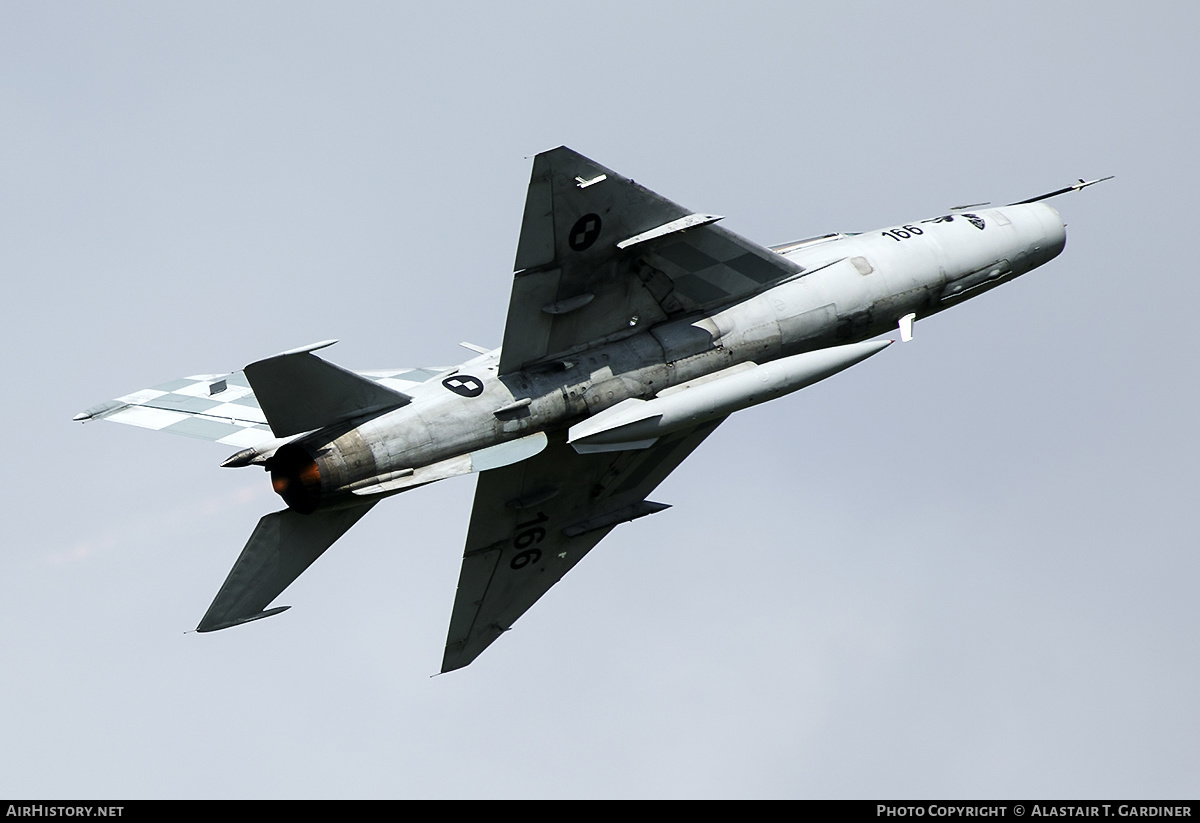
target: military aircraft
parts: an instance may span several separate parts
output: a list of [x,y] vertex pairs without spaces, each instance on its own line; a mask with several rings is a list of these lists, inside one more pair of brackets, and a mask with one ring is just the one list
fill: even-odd
[[101,419],[197,437],[240,448],[223,467],[263,466],[288,508],[262,517],[196,631],[220,630],[279,613],[289,606],[268,607],[309,565],[383,498],[452,476],[478,472],[479,476],[441,671],[466,667],[617,525],[669,508],[647,497],[729,414],[815,383],[880,352],[894,341],[875,337],[897,329],[903,341],[912,338],[913,323],[1009,281],[1057,257],[1065,245],[1064,223],[1045,198],[1101,182],[1096,179],[1000,208],[962,210],[865,233],[833,234],[766,248],[721,227],[717,215],[691,212],[563,146],[535,156],[515,259],[515,273],[502,346],[451,368],[354,373],[315,356],[330,340],[276,354],[230,374],[193,376],[130,394],[80,413],[75,420]]

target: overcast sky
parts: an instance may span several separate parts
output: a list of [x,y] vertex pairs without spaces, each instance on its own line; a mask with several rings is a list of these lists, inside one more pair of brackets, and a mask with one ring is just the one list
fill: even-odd
[[[1194,797],[1200,792],[1200,632],[1195,348],[1198,8],[1193,2],[819,3],[614,2],[594,3],[53,3],[0,3],[0,260],[4,281],[5,522],[0,579],[0,797]],[[452,364],[472,356],[457,343],[500,344],[531,155],[563,143],[762,244],[912,221],[962,203],[1019,201],[1087,176],[1117,179],[1054,202],[1069,225],[1065,254],[1021,280],[917,325],[915,339],[825,383],[733,417],[653,495],[673,509],[617,530],[468,669],[437,678],[475,480],[461,477],[384,501],[281,597],[288,613],[223,633],[191,634],[260,516],[281,507],[261,470],[218,468],[232,449],[118,425],[71,423],[80,409],[182,375],[229,371],[281,350],[336,336],[327,359],[353,369]]]

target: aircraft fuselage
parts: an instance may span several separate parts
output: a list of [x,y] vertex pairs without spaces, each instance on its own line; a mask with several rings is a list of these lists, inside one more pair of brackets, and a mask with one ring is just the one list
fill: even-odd
[[[724,413],[808,385],[877,351],[850,347],[896,328],[906,316],[927,317],[1025,273],[1059,255],[1065,244],[1065,227],[1054,208],[1039,202],[944,216],[856,235],[834,235],[775,249],[804,270],[780,283],[709,312],[684,316],[641,329],[631,316],[627,336],[500,376],[500,349],[470,360],[443,378],[418,386],[410,404],[389,412],[313,432],[281,447],[268,462],[274,486],[291,508],[303,513],[364,502],[365,497],[387,495],[463,472],[462,459],[509,442],[574,426],[631,399],[659,404],[642,408],[645,416],[660,421],[672,413],[696,422],[707,404]],[[786,359],[790,370],[774,393],[754,393],[754,380],[744,375],[733,382],[740,370]],[[692,394],[694,410],[677,396],[668,405],[663,391],[729,381]],[[835,352],[833,364],[816,364],[798,356],[827,349]],[[628,429],[653,433],[650,423]]]

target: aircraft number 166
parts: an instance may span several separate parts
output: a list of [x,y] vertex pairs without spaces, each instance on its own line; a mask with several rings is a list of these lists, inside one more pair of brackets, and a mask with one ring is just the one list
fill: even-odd
[[519,570],[540,560],[542,554],[539,548],[531,548],[541,541],[546,537],[546,530],[537,524],[548,522],[548,518],[544,513],[539,511],[535,519],[516,524],[516,533],[513,539],[513,547],[519,551],[510,562],[510,569]]
[[881,232],[882,236],[889,237],[898,242],[912,237],[922,235],[924,231],[915,225],[906,225],[902,227]]

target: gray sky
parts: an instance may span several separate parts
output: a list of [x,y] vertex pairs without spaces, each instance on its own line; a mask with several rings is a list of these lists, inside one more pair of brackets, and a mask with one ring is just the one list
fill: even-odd
[[[3,493],[8,535],[0,559],[0,797],[1194,797],[1200,793],[1200,606],[1196,605],[1197,395],[1192,309],[1200,300],[1194,269],[1198,12],[1195,3],[745,3],[438,4],[436,11],[392,4],[6,2],[0,10],[0,260],[4,270],[7,444]],[[617,530],[469,669],[437,678],[474,484],[464,477],[385,501],[282,596],[289,613],[225,633],[190,635],[261,514],[281,508],[261,471],[218,469],[229,448],[124,427],[70,422],[83,407],[182,375],[232,370],[279,350],[338,336],[327,358],[356,369],[450,364],[471,356],[457,342],[499,345],[531,154],[563,143],[764,244],[933,216],[960,202],[1021,200],[1086,176],[1118,179],[1055,202],[1069,225],[1067,251],[1042,270],[917,326],[916,340],[807,391],[734,416],[653,495],[672,510]]]

